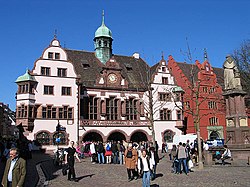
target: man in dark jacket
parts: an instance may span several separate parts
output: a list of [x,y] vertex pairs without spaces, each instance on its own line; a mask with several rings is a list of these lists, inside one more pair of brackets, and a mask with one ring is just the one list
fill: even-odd
[[[70,147],[67,148],[65,159],[65,164],[68,164],[69,168],[68,176],[68,180],[78,182],[78,180],[76,178],[74,166],[75,161],[75,157],[73,156],[77,156],[76,157],[80,163],[80,160],[78,156],[78,154],[76,154],[76,149],[74,147],[74,141],[71,141],[70,143]],[[72,179],[71,177],[72,174]]]
[[148,154],[153,166],[153,170],[151,174],[151,177],[153,181],[156,177],[156,169],[157,165],[159,162],[159,157],[156,151],[155,147],[151,147],[149,148],[149,152]]
[[21,187],[23,186],[26,174],[26,161],[23,159],[19,157],[19,153],[17,148],[11,148],[10,151],[10,157],[7,161],[3,177],[2,182],[3,187]]
[[116,141],[115,141],[111,144],[111,148],[113,161],[114,164],[118,164],[118,149]]
[[98,159],[99,164],[103,164],[102,163],[104,164],[105,160],[104,162],[104,147],[102,142],[99,142],[97,147]]

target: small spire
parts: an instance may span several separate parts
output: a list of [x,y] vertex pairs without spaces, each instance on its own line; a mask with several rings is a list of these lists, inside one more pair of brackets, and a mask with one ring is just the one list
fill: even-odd
[[207,51],[205,47],[204,50],[204,60],[208,60]]
[[102,25],[106,25],[104,23],[104,9],[102,12]]
[[163,61],[164,59],[164,54],[162,50],[162,57],[161,55],[162,59]]
[[57,29],[55,29],[54,34],[54,39],[57,39]]

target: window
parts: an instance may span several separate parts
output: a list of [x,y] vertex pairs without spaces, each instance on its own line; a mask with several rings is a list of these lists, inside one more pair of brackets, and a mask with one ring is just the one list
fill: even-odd
[[169,93],[159,93],[159,100],[162,101],[171,101],[171,94]]
[[59,119],[63,119],[63,108],[59,108]]
[[168,84],[168,78],[166,77],[162,77],[162,84]]
[[209,101],[208,104],[208,108],[211,109],[217,109],[217,103],[214,101]]
[[36,139],[40,144],[45,145],[49,145],[50,143],[50,137],[48,133],[44,132],[41,132],[36,135]]
[[184,104],[186,109],[190,109],[190,102],[188,101],[187,100]]
[[207,93],[208,89],[207,87],[203,87],[203,92],[206,93]]
[[29,85],[27,84],[23,84],[25,85],[19,85],[19,92],[20,94],[25,93],[29,93]]
[[209,123],[211,126],[216,125],[218,125],[218,118],[214,117],[210,117],[212,118],[209,118]]
[[118,100],[113,97],[106,99],[106,112],[107,120],[117,120],[118,118]]
[[162,67],[162,72],[166,72],[166,67]]
[[177,120],[182,120],[182,114],[180,110],[177,110],[176,112],[177,116]]
[[209,93],[214,93],[215,92],[215,88],[213,86],[211,89],[210,87]]
[[136,100],[132,98],[131,98],[127,100],[126,101],[126,119],[129,120],[137,120],[137,100]]
[[160,120],[164,121],[171,120],[172,119],[171,110],[165,109],[161,110],[160,111]]
[[65,68],[58,68],[58,69],[57,73],[58,77],[66,77],[67,75],[67,69]]
[[50,68],[48,67],[41,67],[41,75],[50,76]]
[[163,137],[165,142],[170,143],[174,142],[173,141],[173,137],[174,135],[173,131],[169,130],[167,130],[166,132],[165,130],[164,136],[165,137]]
[[97,119],[97,104],[98,98],[93,97],[95,96],[90,96],[89,99],[89,119]]
[[104,47],[107,47],[107,41],[104,41]]
[[24,105],[22,105],[18,107],[17,112],[17,116],[20,118],[24,118],[28,117],[28,107]]
[[177,102],[182,101],[181,94],[182,93],[176,93],[175,96],[175,101]]
[[48,52],[48,57],[49,59],[53,59],[53,53],[52,52]]
[[53,107],[52,110],[52,119],[56,119],[57,108]]
[[42,107],[42,118],[46,119],[47,117],[47,108],[46,107]]
[[55,59],[58,60],[60,59],[60,53],[55,53]]
[[66,96],[70,96],[71,94],[71,87],[62,87],[61,94],[62,95]]
[[53,95],[54,93],[53,94],[54,86],[44,86],[44,95]]

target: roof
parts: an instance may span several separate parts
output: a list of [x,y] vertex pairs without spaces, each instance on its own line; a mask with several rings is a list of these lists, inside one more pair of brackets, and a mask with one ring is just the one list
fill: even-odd
[[191,64],[179,62],[177,62],[177,63],[179,67],[187,78],[188,78],[189,81],[192,82],[192,80],[197,81],[198,79],[198,75],[199,69],[195,64]]
[[[100,74],[105,66],[105,64],[101,63],[97,57],[96,57],[94,52],[81,51],[77,50],[65,49],[66,52],[68,56],[69,61],[74,65],[77,75],[81,75],[81,82],[87,87],[95,87],[96,80],[99,75],[100,77]],[[147,74],[147,69],[149,69],[149,67],[146,62],[141,59],[142,58],[137,59],[132,56],[128,56],[114,55],[115,60],[118,62],[122,70],[121,71],[122,76],[128,81],[128,88],[131,89],[143,89],[143,86],[146,80]]]
[[28,70],[25,71],[27,72],[23,75],[18,77],[15,82],[17,83],[20,82],[28,81],[32,81],[36,82],[35,78],[31,75],[30,75]]
[[95,38],[98,37],[107,37],[112,38],[112,34],[111,30],[107,27],[106,26],[104,22],[104,12],[103,14],[102,25],[96,30],[95,34]]
[[218,84],[224,89],[224,69],[222,68],[218,68],[212,67],[213,69],[213,71],[216,75]]

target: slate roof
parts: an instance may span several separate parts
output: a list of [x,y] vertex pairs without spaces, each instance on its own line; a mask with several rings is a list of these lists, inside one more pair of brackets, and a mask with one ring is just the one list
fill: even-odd
[[[69,61],[73,63],[75,70],[77,74],[81,75],[81,80],[86,87],[95,87],[96,79],[100,74],[100,73],[105,66],[106,65],[101,63],[97,57],[96,57],[94,52],[81,51],[77,50],[65,49],[66,52],[68,56]],[[128,56],[114,55],[115,60],[118,62],[122,70],[121,73],[123,77],[127,80],[129,85],[129,89],[143,89],[143,86],[146,80],[147,75],[147,71],[149,67],[145,61],[141,59],[142,58],[137,59],[132,56]]]
[[188,79],[191,83],[192,82],[193,77],[195,82],[196,81],[198,80],[198,76],[199,68],[194,64],[190,64],[179,62],[177,62],[178,65],[184,74]]

